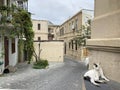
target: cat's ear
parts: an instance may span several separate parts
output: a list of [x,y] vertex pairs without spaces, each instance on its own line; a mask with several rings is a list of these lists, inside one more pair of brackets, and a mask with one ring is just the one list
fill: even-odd
[[99,66],[95,63],[93,63],[93,67],[94,69],[98,67]]
[[94,63],[92,64],[95,66],[98,64]]
[[101,65],[101,62],[98,62],[98,65]]

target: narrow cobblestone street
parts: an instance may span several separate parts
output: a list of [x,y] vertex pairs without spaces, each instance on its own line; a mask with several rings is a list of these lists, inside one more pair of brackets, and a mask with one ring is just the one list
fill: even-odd
[[36,90],[83,90],[82,87],[83,83],[85,82],[85,90],[120,90],[120,84],[116,82],[111,80],[111,81],[105,84],[101,84],[100,87],[97,87],[92,84],[91,83],[87,81],[82,82],[83,77],[82,76],[86,70],[86,69],[83,63],[75,60],[73,60],[69,58],[65,58],[64,63],[50,63],[50,65],[48,69],[33,69],[32,66],[25,63],[18,65],[18,69],[17,72],[4,75],[0,77],[0,89],[19,89]]
[[20,69],[22,70],[18,72],[20,73],[16,73],[10,76],[5,77],[1,77],[0,79],[1,83],[0,81],[0,87],[6,89],[21,89],[38,90],[81,90],[82,86],[82,74],[85,69],[84,65],[75,61],[73,61],[69,59],[65,58],[65,60],[64,64],[59,64],[57,67],[57,65],[52,67],[48,69],[43,70],[39,70],[33,69],[29,66],[24,69]]

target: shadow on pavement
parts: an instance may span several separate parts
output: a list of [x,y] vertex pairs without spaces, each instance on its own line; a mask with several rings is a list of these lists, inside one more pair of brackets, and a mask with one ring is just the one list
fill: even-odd
[[114,82],[115,81],[110,81],[105,84],[100,84],[100,87],[98,87],[92,84],[88,81],[84,80],[85,84],[86,90],[120,90],[120,83]]

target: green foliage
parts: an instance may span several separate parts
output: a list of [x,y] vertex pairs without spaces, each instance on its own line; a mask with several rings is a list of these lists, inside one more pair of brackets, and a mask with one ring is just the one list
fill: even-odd
[[27,0],[22,0],[25,1],[29,1]]
[[85,46],[86,44],[86,40],[84,35],[80,35],[80,36],[74,38],[73,40],[77,41],[77,44],[80,46]]
[[3,50],[1,50],[0,57],[1,58],[5,57],[3,56],[5,55]]
[[[4,36],[5,29],[6,31],[7,29],[10,34],[11,35],[7,36],[13,38],[17,36],[21,39],[24,37],[25,39],[26,37],[26,42],[23,44],[25,44],[25,50],[28,51],[27,56],[28,56],[27,58],[29,62],[29,64],[32,58],[34,47],[33,48],[33,43],[34,33],[32,29],[32,24],[31,17],[30,13],[25,10],[18,8],[14,5],[10,6],[12,7],[2,6],[0,6],[0,11],[2,15],[1,21],[0,24],[1,24],[4,26],[0,28],[2,32],[3,38]],[[9,29],[9,27],[7,26],[8,20],[9,22],[12,26],[13,27]],[[22,45],[23,43],[18,43]],[[24,0],[26,1],[28,0]],[[13,17],[10,17],[11,16]]]
[[[4,56],[4,40],[5,30],[10,28],[7,27],[8,21],[7,23],[8,20],[7,15],[10,10],[10,8],[6,6],[0,6],[0,11],[1,17],[0,26],[1,24],[0,29],[0,33],[2,46],[2,50],[0,52],[0,58],[3,58]],[[2,64],[1,62],[0,64]]]
[[0,61],[0,65],[3,65],[3,61]]
[[[19,50],[18,54],[19,52],[18,57],[22,57],[20,56],[23,54],[24,46],[24,40],[20,39],[18,42],[18,52]],[[19,58],[19,59],[20,59],[21,58]]]
[[2,15],[0,24],[10,23],[9,13],[11,12],[11,8],[6,6],[0,6],[0,10],[1,14]]
[[[12,20],[14,27],[15,25],[15,30],[16,28],[15,32],[22,40],[22,37],[26,38],[26,42],[24,43],[25,45],[25,50],[28,51],[27,55],[28,57],[27,58],[29,62],[29,64],[32,58],[34,49],[33,44],[34,33],[32,29],[32,24],[31,19],[30,15],[31,17],[30,13],[26,12],[28,11],[22,10],[19,9],[18,12],[14,13],[13,16],[13,22]],[[17,33],[16,31],[17,29]]]
[[8,7],[6,6],[0,6],[0,12],[8,10]]
[[81,30],[83,34],[81,35],[79,35],[73,38],[73,40],[77,41],[77,44],[80,46],[85,46],[86,44],[86,39],[90,39],[91,37],[91,20],[89,19],[87,23],[88,25],[87,26],[83,25],[82,25],[80,30]]
[[33,64],[33,68],[36,69],[44,69],[49,65],[47,60],[40,60],[38,61]]

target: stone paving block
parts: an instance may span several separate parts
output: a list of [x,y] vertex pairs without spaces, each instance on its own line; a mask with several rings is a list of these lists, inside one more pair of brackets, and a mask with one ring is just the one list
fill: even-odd
[[85,84],[86,90],[120,90],[120,83],[114,81],[110,81],[105,84],[100,84],[100,86],[99,87],[92,84],[88,81],[84,80]]

